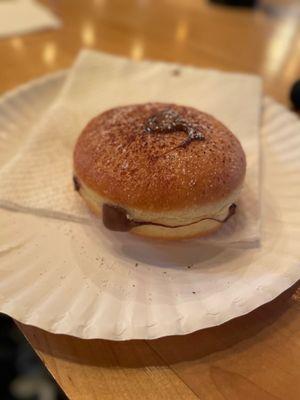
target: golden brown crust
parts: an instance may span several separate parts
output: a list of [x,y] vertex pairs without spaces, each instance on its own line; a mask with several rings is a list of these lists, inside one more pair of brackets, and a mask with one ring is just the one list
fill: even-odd
[[[244,178],[246,165],[245,155],[237,138],[222,124],[211,116],[190,107],[158,103],[148,103],[139,105],[120,107],[106,111],[90,121],[78,139],[74,152],[74,170],[79,179],[100,195],[119,205],[153,211],[168,211],[197,205],[201,206],[221,199],[227,196],[240,185]],[[204,132],[205,141],[194,141],[184,148],[173,149],[187,137],[184,132],[167,133],[145,133],[144,128],[145,121],[153,114],[168,108],[172,108],[188,121],[198,124]]]

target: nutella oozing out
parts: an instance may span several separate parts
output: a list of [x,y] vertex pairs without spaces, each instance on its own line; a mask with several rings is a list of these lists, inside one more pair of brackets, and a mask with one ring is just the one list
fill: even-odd
[[80,184],[77,177],[74,175],[73,176],[73,183],[74,189],[75,191],[79,191],[80,189]]
[[126,232],[138,226],[147,225],[163,227],[170,228],[177,228],[181,227],[188,226],[198,223],[205,220],[212,220],[221,223],[225,223],[231,216],[235,214],[237,208],[236,204],[231,204],[228,210],[227,216],[222,220],[210,217],[202,218],[194,222],[187,224],[173,226],[145,221],[138,221],[131,219],[125,209],[115,205],[103,204],[102,211],[102,215],[104,226],[108,229],[115,231]]
[[[236,212],[235,197],[239,192],[245,176],[246,164],[245,155],[238,140],[230,130],[214,117],[192,107],[162,103],[146,103],[117,107],[106,111],[93,118],[84,129],[77,141],[74,151],[74,187],[94,213],[102,216],[105,227],[113,231],[137,233],[144,236],[170,238],[181,238],[196,234],[205,234],[216,229]],[[177,215],[181,209],[180,225],[174,225],[174,219],[168,224],[167,215]],[[137,217],[143,210],[145,215],[140,221]],[[211,220],[210,224],[198,224],[206,220]],[[142,229],[151,225],[154,229]],[[178,229],[190,226],[190,229]]]
[[205,140],[204,133],[200,129],[199,125],[194,124],[181,117],[179,113],[174,110],[170,109],[166,109],[156,113],[149,117],[146,122],[144,128],[146,133],[167,133],[184,132],[188,135],[186,139],[181,143],[177,147],[177,148],[186,146],[194,140]]

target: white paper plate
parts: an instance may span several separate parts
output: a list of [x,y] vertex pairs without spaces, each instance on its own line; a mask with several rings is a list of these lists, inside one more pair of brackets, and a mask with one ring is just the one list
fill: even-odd
[[[300,278],[300,155],[300,123],[297,117],[270,99],[265,99],[264,105],[262,138],[263,168],[262,240],[261,247],[244,249],[224,248],[192,241],[179,244],[153,243],[122,234],[102,233],[94,227],[0,209],[0,311],[8,314],[21,322],[39,327],[52,332],[68,334],[84,338],[102,338],[118,340],[137,338],[153,338],[168,335],[188,333],[206,327],[217,325],[248,312],[277,296]],[[27,84],[4,96],[0,102],[0,167],[16,154],[24,141],[30,128],[54,98],[63,82],[66,73],[62,72]]]

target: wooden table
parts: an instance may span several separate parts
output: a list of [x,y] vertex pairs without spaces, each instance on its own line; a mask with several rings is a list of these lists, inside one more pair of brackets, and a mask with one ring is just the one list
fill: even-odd
[[[29,326],[18,325],[62,388],[71,399],[148,399],[261,400],[277,399],[300,400],[300,292],[295,286],[274,301],[247,315],[220,326],[181,337],[172,337],[149,341],[111,342],[102,340],[82,340],[60,335],[54,335]],[[218,7],[201,0],[74,0],[48,1],[43,1],[60,16],[63,22],[63,29],[37,33],[0,40],[0,91],[3,92],[24,82],[53,71],[70,66],[80,47],[91,47],[137,59],[148,58],[182,62],[204,67],[212,67],[262,74],[265,84],[265,92],[288,105],[288,94],[290,86],[295,79],[300,77],[300,30],[299,19],[294,16],[276,16],[257,11]]]

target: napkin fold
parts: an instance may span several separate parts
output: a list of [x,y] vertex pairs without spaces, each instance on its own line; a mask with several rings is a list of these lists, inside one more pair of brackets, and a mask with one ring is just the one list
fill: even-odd
[[78,222],[91,223],[93,218],[72,186],[72,153],[75,142],[81,131],[91,118],[103,111],[116,106],[153,101],[171,102],[194,107],[211,114],[220,120],[234,132],[243,145],[247,158],[247,170],[245,186],[238,202],[239,211],[211,240],[222,242],[240,242],[257,241],[259,237],[260,205],[259,174],[259,140],[261,101],[261,79],[251,75],[199,69],[170,63],[146,61],[141,62],[84,49],[79,55],[69,73],[58,97],[30,133],[23,147],[0,171],[0,206],[60,218],[67,218]]
[[58,18],[51,13],[47,8],[33,0],[2,0],[0,3],[0,37],[4,37],[13,35],[17,35],[47,28],[56,28],[60,26],[60,22]]

